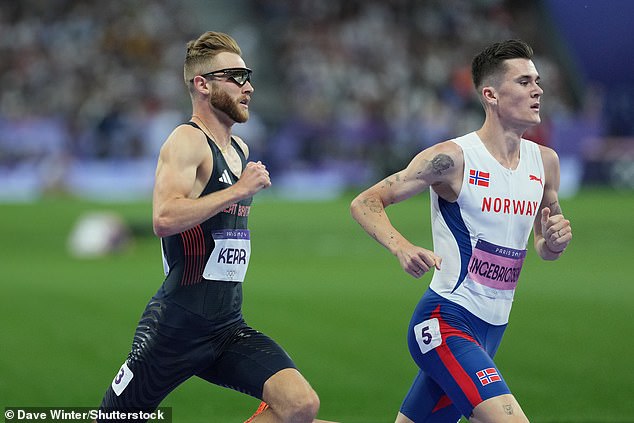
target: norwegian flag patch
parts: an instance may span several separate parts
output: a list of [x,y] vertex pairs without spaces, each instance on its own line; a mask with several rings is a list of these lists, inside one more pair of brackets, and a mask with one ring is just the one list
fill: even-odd
[[481,384],[484,386],[488,385],[488,384],[501,381],[501,378],[498,372],[495,368],[488,368],[477,372],[476,374]]
[[490,172],[484,172],[479,170],[469,169],[469,184],[472,184],[478,186],[488,187],[490,179]]

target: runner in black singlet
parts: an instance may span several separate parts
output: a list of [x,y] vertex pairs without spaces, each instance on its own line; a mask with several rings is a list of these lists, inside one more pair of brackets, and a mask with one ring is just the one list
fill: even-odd
[[[242,282],[214,281],[204,279],[202,273],[214,247],[212,232],[225,229],[246,229],[251,197],[235,203],[225,210],[191,229],[162,239],[162,246],[167,273],[165,281],[148,304],[136,330],[131,352],[105,396],[102,405],[103,409],[134,411],[140,409],[152,412],[171,390],[190,377],[196,375],[213,383],[240,391],[260,399],[265,381],[279,370],[295,367],[289,356],[270,338],[246,325],[242,317]],[[213,173],[201,196],[223,189],[237,181],[216,145],[208,139],[214,159]],[[245,167],[246,158],[236,142],[231,141]],[[126,382],[127,373],[133,376]],[[223,174],[229,178],[223,183]]]
[[153,197],[153,225],[155,233],[160,237],[166,279],[147,305],[138,324],[129,355],[116,374],[103,399],[97,421],[147,421],[143,418],[110,418],[118,413],[153,412],[171,391],[192,376],[197,376],[212,383],[233,389],[263,400],[268,405],[260,407],[250,421],[313,422],[319,407],[319,399],[286,352],[272,339],[248,326],[242,316],[242,287],[251,254],[250,235],[247,225],[253,195],[271,185],[269,174],[262,162],[248,162],[248,147],[240,138],[231,134],[232,124],[248,120],[250,99],[254,89],[250,82],[251,70],[245,67],[239,46],[227,34],[208,32],[188,43],[184,69],[184,79],[192,100],[193,113],[191,121],[176,128],[163,145],[158,160]]

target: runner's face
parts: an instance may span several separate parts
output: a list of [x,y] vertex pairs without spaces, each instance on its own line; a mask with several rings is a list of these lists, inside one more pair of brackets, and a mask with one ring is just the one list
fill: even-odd
[[518,58],[505,61],[506,70],[497,89],[498,105],[498,111],[500,118],[510,124],[514,124],[520,126],[534,126],[541,122],[540,113],[540,101],[543,91],[540,85],[540,78],[534,64],[531,60]]
[[[235,122],[240,123],[246,122],[249,117],[249,103],[254,89],[250,81],[246,81],[242,86],[231,78],[222,76],[215,76],[209,79],[211,90],[209,101],[210,106],[226,114],[229,118]],[[223,69],[246,68],[244,61],[240,56],[234,53],[222,52],[215,57],[212,71]]]
[[224,113],[232,120],[237,123],[243,123],[247,121],[249,117],[248,100],[233,97],[222,87],[216,85],[215,81],[212,89],[209,101],[211,107]]

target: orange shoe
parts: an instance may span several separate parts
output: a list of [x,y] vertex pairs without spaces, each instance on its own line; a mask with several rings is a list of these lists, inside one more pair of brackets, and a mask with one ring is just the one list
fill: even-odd
[[243,423],[248,423],[252,422],[255,417],[260,414],[264,411],[269,408],[268,404],[262,401],[254,414],[248,419]]

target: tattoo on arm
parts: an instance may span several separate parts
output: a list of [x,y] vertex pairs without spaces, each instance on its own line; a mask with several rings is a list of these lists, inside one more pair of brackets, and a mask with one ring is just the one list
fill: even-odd
[[562,211],[558,201],[554,201],[550,203],[549,203],[548,207],[550,208],[551,212],[551,216],[558,215],[562,214]]
[[452,158],[448,155],[444,154],[439,154],[431,161],[433,170],[439,174],[440,174],[444,171],[454,166],[454,162]]
[[438,154],[430,161],[427,167],[424,172],[418,172],[421,173],[425,173],[429,172],[438,175],[442,175],[444,171],[454,166],[455,165],[453,159],[449,155],[445,154]]
[[[385,185],[388,187],[388,188],[392,186],[394,183],[390,177],[389,177],[384,180]],[[400,182],[401,178],[400,179],[400,175],[396,174],[394,177],[396,181],[396,182]]]
[[384,208],[379,202],[376,198],[369,198],[363,200],[363,203],[371,212],[376,213],[381,213],[384,209]]

